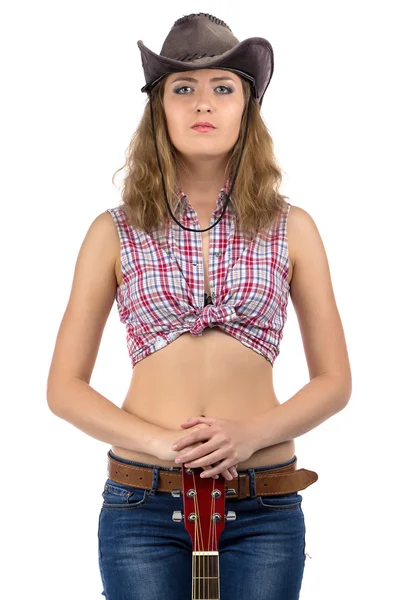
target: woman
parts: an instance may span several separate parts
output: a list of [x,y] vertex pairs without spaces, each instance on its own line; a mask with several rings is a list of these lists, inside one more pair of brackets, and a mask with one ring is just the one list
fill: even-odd
[[[286,202],[278,190],[282,176],[273,154],[273,143],[260,115],[261,102],[273,72],[273,52],[268,40],[254,37],[239,43],[227,25],[210,14],[198,13],[176,20],[158,56],[139,42],[149,101],[128,152],[122,205],[103,212],[91,224],[78,257],[70,299],[57,339],[48,381],[48,403],[53,412],[95,438],[111,444],[99,523],[99,565],[106,599],[172,599],[206,598],[298,599],[305,562],[305,525],[300,491],[318,479],[316,472],[297,468],[294,440],[342,409],[351,397],[351,375],[343,331],[335,302],[326,255],[315,223],[307,212]],[[182,507],[182,466],[201,469],[203,477],[226,479],[226,509],[236,512],[236,521],[227,521],[219,541],[218,595],[195,594],[191,542],[183,521],[175,523],[171,516]],[[125,330],[134,375],[121,409],[89,386],[103,330],[115,298]],[[300,325],[311,381],[283,405],[274,393],[272,373],[283,331],[290,293]]]

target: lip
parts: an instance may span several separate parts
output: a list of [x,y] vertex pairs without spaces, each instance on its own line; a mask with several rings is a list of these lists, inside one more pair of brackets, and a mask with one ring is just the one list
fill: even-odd
[[207,133],[211,132],[215,130],[216,129],[212,127],[196,126],[191,128],[197,132],[203,133]]
[[197,128],[201,127],[206,128],[210,128],[215,129],[215,127],[209,122],[197,122],[191,127],[193,128]]

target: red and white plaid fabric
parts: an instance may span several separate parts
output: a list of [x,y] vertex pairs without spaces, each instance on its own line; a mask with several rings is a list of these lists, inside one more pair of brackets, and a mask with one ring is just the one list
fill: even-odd
[[[126,339],[132,367],[141,360],[172,342],[185,332],[200,336],[206,327],[218,327],[267,359],[272,365],[277,357],[284,327],[290,287],[287,281],[289,266],[287,235],[287,217],[290,207],[289,202],[280,219],[269,231],[254,238],[239,231],[236,226],[236,217],[230,201],[223,217],[216,227],[209,230],[209,276],[212,304],[204,305],[204,282],[202,248],[202,234],[184,230],[169,217],[167,224],[149,235],[130,226],[121,207],[108,208],[119,234],[122,281],[116,292],[116,301],[121,322],[126,325]],[[175,218],[190,229],[201,229],[195,211],[181,188],[177,188],[181,202]],[[218,196],[215,210],[211,218],[210,227],[219,217],[223,209],[230,182],[229,178]]]

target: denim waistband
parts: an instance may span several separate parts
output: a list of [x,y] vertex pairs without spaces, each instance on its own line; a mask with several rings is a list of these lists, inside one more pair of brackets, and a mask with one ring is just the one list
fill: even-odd
[[[140,467],[153,468],[153,485],[150,494],[155,494],[156,482],[158,478],[158,471],[180,471],[181,467],[178,466],[174,467],[165,467],[154,464],[151,464],[128,460],[115,454],[110,448],[108,453],[111,458],[122,463]],[[265,466],[243,469],[237,469],[238,473],[248,473],[250,480],[250,488],[252,497],[256,496],[255,487],[255,473],[262,472],[277,468],[286,466],[294,463],[296,459],[296,454],[290,460],[283,462]]]

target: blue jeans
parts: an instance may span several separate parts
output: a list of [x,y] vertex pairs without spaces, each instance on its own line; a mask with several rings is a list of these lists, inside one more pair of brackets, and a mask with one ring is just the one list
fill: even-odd
[[[175,497],[169,492],[156,492],[158,471],[180,470],[180,466],[168,468],[126,460],[110,451],[111,457],[124,463],[153,468],[153,484],[151,490],[130,487],[107,478],[102,495],[103,501],[99,517],[98,538],[98,559],[103,588],[102,594],[109,600],[192,600],[192,542],[183,522],[173,522],[172,517],[173,510],[183,510],[183,496]],[[251,497],[246,499],[226,498],[224,509],[236,511],[236,521],[226,521],[219,542],[220,599],[226,600],[298,600],[302,581],[305,562],[305,523],[302,508],[302,495],[296,492],[274,496],[257,496],[255,492],[255,473],[290,464],[294,461],[295,456],[289,461],[265,467],[251,468],[239,471],[249,473]]]

